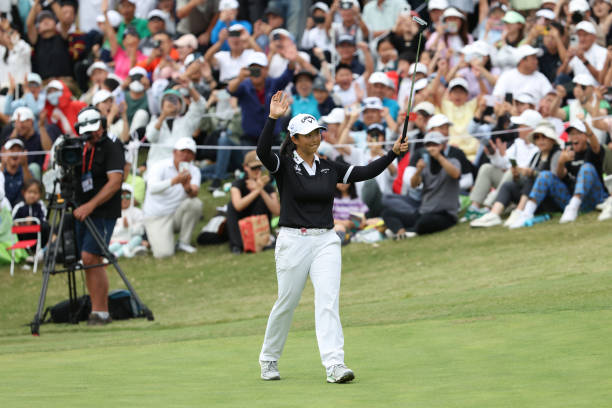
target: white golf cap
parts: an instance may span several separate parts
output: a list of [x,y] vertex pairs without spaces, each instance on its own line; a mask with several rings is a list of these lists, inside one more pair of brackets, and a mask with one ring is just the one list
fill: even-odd
[[541,9],[536,12],[536,17],[541,17],[550,20],[555,20],[555,12],[549,9]]
[[290,38],[293,42],[294,38],[293,35],[288,31],[285,29],[281,28],[277,28],[277,29],[272,30],[269,35],[269,38],[272,39],[277,35],[284,36]]
[[442,15],[442,20],[444,20],[449,17],[456,17],[460,18],[464,20],[466,19],[465,15],[455,8],[454,7],[450,7],[446,9],[445,10]]
[[180,37],[176,40],[174,41],[174,45],[178,47],[189,47],[193,49],[197,49],[198,47],[198,42],[196,37],[192,34],[185,34]]
[[575,129],[582,133],[586,133],[586,127],[584,123],[580,120],[576,119],[570,122],[568,128],[567,126],[566,130],[569,134],[570,129]]
[[384,107],[380,98],[376,97],[368,97],[363,99],[363,109],[365,110],[370,109],[383,110]]
[[432,131],[427,133],[424,138],[424,144],[432,143],[440,145],[445,143],[447,139],[442,133],[436,131]]
[[426,88],[429,82],[427,78],[424,78],[417,80],[414,85],[414,92],[417,92]]
[[464,88],[464,90],[468,91],[468,81],[461,77],[456,77],[450,81],[448,85],[448,89],[451,90],[456,87],[458,86]]
[[175,142],[174,146],[174,150],[180,151],[183,150],[189,150],[193,152],[195,154],[197,149],[196,144],[193,138],[191,137],[181,137]]
[[522,126],[526,126],[533,129],[542,121],[542,117],[540,113],[536,111],[531,109],[527,109],[519,116],[511,116],[511,122],[517,125]]
[[571,0],[569,3],[569,13],[572,14],[575,12],[579,12],[583,13],[589,10],[590,10],[590,6],[586,0]]
[[138,66],[131,68],[128,73],[128,76],[141,75],[145,77],[149,76],[148,75],[147,71],[145,68]]
[[[123,18],[120,13],[115,10],[109,10],[107,13],[110,25],[115,28],[119,26],[123,20]],[[106,20],[105,16],[102,14],[97,16],[96,20],[98,23],[102,23]]]
[[433,104],[429,102],[425,101],[418,104],[413,108],[413,111],[418,113],[419,112],[424,112],[429,116],[433,116],[435,112],[435,108]]
[[76,126],[78,130],[79,135],[83,135],[86,133],[96,131],[101,127],[101,121],[102,117],[100,112],[96,109],[90,108],[85,108],[77,115],[77,121]]
[[239,4],[237,0],[221,0],[219,3],[219,11],[221,11],[239,8]]
[[264,67],[268,66],[268,60],[265,54],[261,52],[256,52],[251,55],[251,56],[248,61],[248,66],[253,65],[258,65]]
[[30,72],[27,76],[27,82],[30,83],[37,83],[38,85],[42,85],[42,79],[39,74],[38,74],[34,72]]
[[542,0],[541,5],[548,4],[555,4],[555,6],[558,2],[558,0]]
[[10,149],[15,146],[19,146],[23,149],[25,148],[24,144],[22,140],[18,138],[10,138],[12,139],[8,139],[4,144],[4,148],[7,150],[11,150]]
[[524,17],[519,13],[513,10],[508,10],[505,14],[502,20],[504,23],[513,24],[525,24],[526,21]]
[[298,114],[291,119],[288,125],[288,130],[291,136],[293,136],[297,134],[301,135],[305,135],[317,129],[325,129],[325,127],[319,124],[316,118],[309,114]]
[[534,105],[535,107],[536,103],[536,99],[531,93],[527,92],[520,92],[522,93],[517,94],[513,99],[518,102]]
[[326,13],[328,13],[330,11],[329,7],[326,3],[319,1],[318,1],[311,6],[310,11],[311,13],[315,11],[314,10],[318,9],[323,11]]
[[12,121],[17,121],[34,120],[34,114],[32,110],[28,107],[24,106],[20,107],[18,107],[13,113],[12,117],[11,118]]
[[203,60],[203,58],[200,54],[200,56],[196,55],[198,54],[192,53],[185,57],[184,64],[185,67],[187,67],[197,60]]
[[415,67],[417,73],[421,73],[425,75],[428,75],[428,69],[426,65],[422,63],[412,63],[409,68],[408,71],[409,75],[412,75],[415,71]]
[[127,191],[133,194],[133,186],[130,184],[126,183],[122,183],[121,190],[122,191]]
[[543,51],[539,48],[535,48],[530,45],[526,44],[525,44],[518,47],[515,52],[517,57],[517,59],[519,62],[523,59],[529,56],[534,55],[540,57],[543,53]]
[[50,89],[56,89],[60,91],[63,91],[64,87],[62,83],[58,80],[53,80],[49,82],[46,88],[47,89],[47,93]]
[[449,5],[447,0],[430,0],[428,3],[427,7],[429,11],[434,10],[443,10],[448,9]]
[[585,86],[595,86],[598,84],[597,83],[593,77],[589,74],[579,74],[575,76],[574,77],[572,81],[573,83]]
[[491,53],[491,47],[488,43],[484,42],[486,41],[478,40],[469,45],[471,53],[471,54],[475,54],[481,56],[489,56]]
[[167,14],[163,11],[159,9],[154,9],[150,11],[147,16],[147,20],[151,20],[153,18],[158,18],[166,22],[167,16]]
[[338,124],[343,122],[345,117],[344,110],[343,108],[333,108],[328,115],[324,116],[321,117],[321,121],[324,123],[329,124]]
[[87,75],[90,76],[93,74],[94,70],[99,69],[109,72],[109,69],[105,63],[101,61],[97,61],[88,67],[87,71]]
[[113,97],[112,93],[109,91],[105,89],[101,89],[95,93],[92,99],[92,104],[95,108],[98,104],[107,100]]
[[596,35],[596,29],[594,25],[591,22],[587,21],[581,21],[581,22],[577,24],[575,28],[576,32],[581,31],[583,31],[593,35]]
[[549,139],[553,140],[557,144],[562,146],[564,142],[560,139],[557,133],[553,124],[547,121],[542,121],[537,125],[532,134],[540,134],[544,136]]
[[234,24],[230,26],[228,30],[230,32],[240,32],[246,29],[245,28],[243,25],[239,24]]
[[451,127],[453,125],[446,115],[442,114],[436,114],[430,118],[427,124],[426,129],[428,131],[434,128],[436,128],[447,124]]
[[371,74],[369,78],[368,83],[373,84],[380,84],[387,85],[388,83],[388,78],[386,74],[382,72],[375,72]]

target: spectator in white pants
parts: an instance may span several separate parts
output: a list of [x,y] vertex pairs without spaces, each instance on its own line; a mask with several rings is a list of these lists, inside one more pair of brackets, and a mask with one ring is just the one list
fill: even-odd
[[179,239],[176,245],[176,249],[191,253],[197,250],[190,244],[192,232],[202,213],[202,203],[198,197],[200,182],[200,170],[192,163],[195,157],[196,149],[195,141],[190,137],[182,137],[175,143],[172,158],[157,162],[149,171],[148,186],[143,207],[145,217],[144,222],[147,235],[154,257],[159,258],[173,255],[175,251],[174,233],[179,232]]

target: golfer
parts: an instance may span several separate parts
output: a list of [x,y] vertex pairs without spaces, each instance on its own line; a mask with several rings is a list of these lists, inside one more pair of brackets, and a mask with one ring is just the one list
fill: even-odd
[[344,363],[344,340],[339,315],[339,298],[341,263],[341,245],[339,237],[333,230],[334,225],[332,208],[336,183],[352,183],[376,177],[394,160],[399,153],[407,151],[408,143],[401,144],[399,139],[395,142],[392,151],[365,166],[352,166],[318,157],[316,153],[321,142],[321,127],[311,114],[299,114],[290,120],[288,127],[290,136],[284,141],[279,155],[272,152],[273,132],[277,118],[285,114],[289,106],[288,97],[279,91],[271,99],[269,116],[258,142],[257,155],[264,165],[276,179],[280,195],[281,207],[279,224],[281,228],[276,245],[275,255],[278,286],[278,297],[271,311],[260,356],[261,378],[265,380],[279,380],[278,361],[282,353],[288,334],[294,310],[298,303],[309,275],[315,291],[315,320],[316,334],[322,363],[326,370],[328,383],[343,383],[354,379],[354,374]]

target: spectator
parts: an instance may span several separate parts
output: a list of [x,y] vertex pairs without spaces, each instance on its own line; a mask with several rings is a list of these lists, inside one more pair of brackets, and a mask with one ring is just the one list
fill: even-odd
[[17,84],[25,84],[27,75],[31,72],[31,55],[32,51],[30,45],[22,39],[18,31],[9,25],[8,19],[0,20],[0,83],[3,87],[8,86],[11,81],[9,77],[12,76]]
[[144,216],[143,211],[132,204],[133,187],[129,184],[123,183],[121,189],[121,217],[117,219],[110,242],[109,250],[118,258],[124,256],[129,259],[135,255],[146,253],[147,249],[143,244],[144,226],[143,222]]
[[607,50],[595,43],[596,39],[596,30],[594,25],[588,21],[582,21],[576,25],[576,34],[578,38],[578,45],[569,48],[562,65],[559,69],[560,72],[567,74],[571,70],[575,76],[582,74],[590,75],[595,79],[599,79],[607,57]]
[[[220,40],[208,49],[204,57],[211,66],[219,68],[219,81],[225,83],[232,79],[237,77],[241,69],[247,65],[259,48],[245,31],[242,25],[236,24],[227,29],[223,29],[219,34]],[[227,37],[230,51],[220,51],[220,46]]]
[[148,58],[154,50],[159,47],[157,46],[157,42],[154,38],[157,34],[164,33],[168,33],[166,25],[167,17],[166,13],[158,9],[154,9],[149,12],[147,16],[148,26],[151,35],[144,38],[140,41],[139,48]]
[[306,25],[306,30],[302,38],[301,44],[301,48],[308,50],[312,49],[316,47],[329,54],[332,52],[332,47],[329,35],[325,28],[326,17],[330,10],[328,5],[324,2],[318,1],[312,5],[310,9],[311,15],[307,20]]
[[364,219],[368,209],[367,205],[358,197],[354,183],[345,184],[343,183],[336,183],[336,192],[332,209],[334,221],[334,229],[340,238],[343,244],[347,242],[347,235],[355,232],[362,227],[361,223]]
[[178,53],[179,58],[178,59],[179,62],[184,63],[187,56],[195,52],[198,46],[197,38],[192,34],[185,34],[174,41],[174,45]]
[[[195,248],[190,245],[192,232],[202,213],[202,202],[197,198],[200,184],[200,170],[192,164],[196,153],[196,145],[191,137],[182,137],[175,141],[172,158],[157,161],[149,168],[148,183],[143,209],[144,213],[144,224],[154,257],[159,258],[173,255],[176,250],[192,253],[196,252]],[[175,247],[174,236],[175,231],[179,233],[179,239]]]
[[[250,22],[242,20],[236,20],[239,4],[237,0],[219,0],[219,17],[213,29],[212,29],[210,41],[213,45],[219,42],[221,52],[222,51],[230,51],[230,47],[225,36],[221,37],[220,32],[224,29],[229,31],[232,26],[237,25],[242,26],[248,36],[252,31],[252,26]],[[235,29],[234,32],[239,32],[240,30]]]
[[459,58],[457,55],[451,54],[450,50],[458,50],[462,48],[473,41],[472,37],[468,32],[466,16],[455,8],[451,7],[445,10],[441,19],[442,24],[437,25],[436,32],[432,34],[426,44],[426,50],[437,50],[439,46],[442,51],[441,58],[447,58],[451,66],[457,65]]
[[176,31],[180,34],[193,34],[197,39],[200,46],[208,46],[210,40],[211,32],[214,26],[213,21],[217,16],[217,1],[193,0],[176,0],[176,15],[179,20]]
[[10,89],[6,97],[5,104],[5,114],[12,115],[15,110],[20,107],[28,107],[34,114],[36,122],[40,113],[43,109],[45,105],[45,94],[42,89],[42,78],[37,74],[32,72],[28,74],[26,79],[27,83],[25,88],[23,97],[15,100],[15,92]]
[[[358,57],[356,54],[357,48],[355,40],[355,37],[346,34],[339,36],[336,48],[339,57],[339,64],[343,64],[349,66],[353,74],[362,75],[366,71],[366,67],[360,62]],[[368,72],[372,72],[373,68],[373,61],[370,54],[366,43],[359,43],[359,48],[363,51],[367,58],[369,55],[370,60],[369,62],[372,66]]]
[[129,140],[129,131],[127,111],[127,103],[122,102],[121,107],[114,103],[114,97],[107,89],[101,89],[92,97],[92,106],[99,110],[102,116],[106,118],[108,129],[108,134],[110,138],[114,140],[118,138],[124,143]]
[[270,34],[270,45],[268,55],[268,68],[269,76],[273,78],[279,77],[286,70],[289,60],[284,56],[288,52],[293,53],[295,50],[300,58],[298,64],[300,70],[308,70],[315,75],[317,71],[310,63],[310,57],[308,53],[300,51],[297,51],[297,47],[294,36],[286,30],[281,28],[273,30]]
[[404,0],[373,0],[364,5],[362,15],[363,20],[367,26],[373,38],[378,37],[386,32],[390,31],[395,25],[397,17],[401,14],[405,14],[410,15],[411,9],[410,5]]
[[87,72],[88,77],[90,78],[91,84],[89,88],[80,98],[81,101],[91,104],[92,99],[96,92],[102,89],[104,82],[108,76],[109,72],[108,66],[104,62],[98,61],[88,67]]
[[13,138],[6,141],[2,148],[2,152],[11,154],[2,157],[2,170],[4,178],[4,188],[5,196],[13,207],[23,199],[22,193],[23,185],[33,179],[28,167],[28,157],[24,154],[24,144],[19,138]]
[[293,96],[293,101],[291,105],[291,111],[293,116],[299,113],[306,113],[312,115],[318,120],[320,119],[321,115],[318,109],[318,103],[313,94],[313,81],[315,76],[309,71],[303,70],[294,75],[294,79],[293,80],[296,92]]
[[[108,10],[103,10],[107,17],[104,24],[105,35],[110,45],[110,55],[114,61],[115,69],[114,74],[123,79],[128,76],[130,69],[139,63],[145,60],[146,56],[138,49],[141,37],[138,31],[131,25],[121,31],[121,25],[117,35],[109,23]],[[122,0],[122,7],[133,7],[129,0]],[[121,32],[123,41],[120,43],[117,36]]]
[[[180,66],[177,62],[179,59],[178,51],[173,47],[173,42],[171,36],[166,32],[161,32],[154,35],[153,38],[156,46],[146,59],[138,63],[138,66],[144,67],[147,71],[147,73],[152,73],[152,79],[155,80],[164,77],[169,77],[174,73],[179,71]],[[162,73],[163,69],[168,69],[168,73]]]
[[[39,254],[33,254],[40,257],[43,253],[42,249],[46,246],[49,236],[50,230],[50,226],[47,220],[47,209],[44,203],[41,199],[43,196],[43,187],[41,182],[37,180],[32,179],[23,184],[22,191],[23,200],[19,202],[13,207],[12,214],[12,220],[23,218],[37,218],[41,226],[41,250]],[[19,240],[24,240],[37,239],[37,233],[19,234]]]
[[271,217],[280,215],[280,205],[276,191],[274,187],[270,182],[270,175],[263,173],[263,166],[254,150],[248,152],[245,156],[243,166],[245,173],[245,178],[238,179],[232,185],[230,192],[231,198],[228,204],[226,229],[228,233],[231,252],[236,254],[243,252],[243,245],[238,222],[243,218],[254,215],[267,215],[269,222],[273,218]]
[[126,103],[126,110],[129,129],[130,134],[139,129],[146,127],[149,122],[149,112],[148,99],[145,94],[150,83],[147,76],[147,71],[141,67],[134,67],[129,70],[128,77],[124,82],[122,87],[128,86],[127,92],[124,91],[123,97]]
[[[326,31],[330,32],[332,39],[332,43],[337,44],[341,35],[348,35],[353,37],[355,42],[367,41],[369,37],[369,31],[367,26],[361,17],[359,2],[356,0],[335,0],[332,4],[325,23]],[[340,22],[334,21],[334,16],[338,11],[340,15]]]
[[396,100],[386,97],[388,88],[389,89],[395,90],[393,81],[388,76],[381,72],[375,72],[370,77],[368,81],[369,86],[367,95],[377,97],[382,101],[383,106],[387,108],[391,117],[396,121],[398,116],[400,107]]
[[79,112],[87,105],[83,102],[73,99],[71,92],[65,84],[58,80],[53,80],[48,83],[46,90],[46,101],[44,111],[40,113],[45,116],[49,122],[58,126],[64,135],[77,136],[74,127]]
[[318,104],[318,110],[320,114],[324,116],[329,114],[333,109],[340,106],[340,103],[337,97],[335,97],[335,94],[330,93],[327,87],[327,82],[321,76],[317,76],[314,80],[312,85],[313,91],[313,95],[316,100]]
[[[123,18],[123,20],[119,26],[116,37],[118,44],[127,48],[126,44],[124,44],[124,38],[127,33],[129,26],[136,32],[132,34],[134,37],[143,38],[150,36],[151,33],[148,27],[148,21],[143,18],[138,18],[135,16],[137,0],[118,0],[119,5],[118,10]],[[103,0],[103,14],[105,13],[108,7],[107,0]],[[104,8],[105,2],[107,8]]]
[[267,7],[263,12],[264,19],[255,21],[253,28],[253,37],[261,49],[267,51],[270,44],[270,35],[274,30],[282,28],[285,20],[281,11],[273,7]]

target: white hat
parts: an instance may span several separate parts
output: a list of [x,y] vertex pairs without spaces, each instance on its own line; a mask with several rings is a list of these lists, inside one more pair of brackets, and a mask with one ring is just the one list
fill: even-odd
[[318,1],[311,6],[310,10],[311,14],[315,9],[319,9],[327,13],[330,11],[329,6],[325,3],[321,1]]
[[584,123],[580,120],[576,119],[570,122],[568,128],[567,126],[566,130],[569,134],[570,129],[575,129],[581,132],[582,133],[586,133],[586,127]]
[[21,147],[23,149],[25,148],[24,144],[22,140],[18,138],[9,138],[4,144],[4,148],[7,150],[9,150],[16,145]]
[[427,78],[423,78],[418,80],[417,80],[414,85],[414,92],[417,92],[421,90],[426,88],[429,82]]
[[122,183],[121,190],[122,191],[127,191],[133,194],[133,186],[130,184],[126,183]]
[[531,134],[542,134],[547,138],[553,140],[557,145],[563,146],[564,142],[560,139],[557,133],[553,124],[547,121],[541,121],[536,127]]
[[575,12],[579,12],[583,13],[589,10],[590,10],[590,6],[586,0],[571,0],[569,3],[569,13],[572,14]]
[[167,14],[163,11],[159,9],[154,9],[150,11],[147,16],[147,20],[149,20],[155,17],[156,17],[164,21],[165,23],[167,20]]
[[585,86],[595,86],[598,84],[597,83],[593,77],[589,74],[579,74],[575,76],[574,77],[572,81],[573,83]]
[[344,110],[343,108],[333,108],[328,115],[324,116],[321,117],[321,121],[324,123],[329,124],[338,124],[343,122],[345,117]]
[[542,17],[549,20],[555,20],[555,12],[549,9],[541,9],[536,12],[536,17]]
[[14,121],[20,120],[21,121],[30,120],[34,120],[34,116],[35,117],[33,112],[29,107],[25,106],[21,106],[16,109],[13,113],[11,120]]
[[277,35],[279,35],[287,37],[294,41],[294,37],[293,36],[290,32],[285,29],[281,28],[277,28],[277,29],[272,30],[269,35],[269,38],[272,39]]
[[39,74],[38,74],[34,72],[30,72],[27,76],[27,82],[30,83],[37,83],[38,85],[42,85],[42,79]]
[[145,68],[138,66],[134,66],[136,67],[131,68],[128,73],[128,76],[141,75],[145,77],[149,76],[148,75],[147,71]]
[[174,41],[174,45],[178,47],[189,47],[195,49],[199,48],[198,47],[198,42],[196,37],[192,34],[184,34],[176,40]]
[[546,4],[555,4],[555,6],[558,2],[558,0],[542,0],[541,5]]
[[368,83],[373,84],[379,83],[380,84],[387,85],[388,83],[388,78],[386,74],[382,72],[375,72],[371,74],[369,78]]
[[83,135],[86,133],[96,131],[100,128],[101,124],[102,115],[97,109],[89,108],[85,108],[77,115],[77,121],[76,126],[78,130],[79,135]]
[[512,98],[516,101],[523,103],[530,104],[535,106],[536,104],[536,100],[534,96],[530,93],[528,92],[522,92],[518,94]]
[[429,11],[434,10],[443,10],[448,9],[449,5],[447,0],[430,0],[427,7]]
[[254,64],[259,65],[265,68],[268,64],[268,60],[265,54],[261,52],[256,52],[251,54],[251,56],[248,60],[248,64],[249,66]]
[[421,73],[425,75],[428,75],[428,69],[426,65],[422,63],[412,63],[408,70],[408,72],[411,76],[415,71],[415,67],[417,73]]
[[237,0],[221,0],[219,3],[219,11],[221,11],[239,8],[239,4]]
[[424,138],[424,144],[430,143],[434,143],[439,145],[445,143],[447,139],[442,133],[436,131],[432,131],[427,133]]
[[429,102],[425,101],[418,104],[413,108],[413,111],[416,112],[422,111],[426,113],[427,113],[428,116],[433,116],[435,112],[435,108],[433,104]]
[[430,118],[427,124],[426,129],[428,131],[434,128],[442,126],[447,124],[450,126],[454,125],[453,124],[448,118],[446,115],[442,114],[436,114]]
[[97,91],[94,95],[92,99],[92,104],[95,108],[98,104],[107,100],[113,97],[112,93],[105,89],[102,89]]
[[536,111],[531,109],[527,109],[519,116],[511,116],[511,122],[518,125],[526,126],[533,129],[542,121],[542,117],[540,113]]
[[358,0],[342,0],[340,1],[341,5],[341,9],[344,3],[350,3],[352,8],[356,6],[360,11],[360,5]]
[[97,61],[88,67],[87,71],[87,75],[90,76],[92,75],[94,70],[99,69],[109,72],[109,69],[105,63],[101,61]]
[[468,50],[467,54],[476,54],[480,56],[489,56],[491,53],[491,49],[489,44],[484,41],[480,40],[478,40],[466,46],[467,47],[469,47]]
[[174,145],[174,150],[180,151],[183,150],[189,150],[193,152],[195,154],[197,149],[196,144],[193,138],[189,137],[185,136],[187,137],[182,137],[177,140]]
[[289,122],[288,126],[288,130],[291,136],[298,134],[305,135],[317,129],[325,129],[325,127],[320,125],[315,117],[309,114],[298,114],[292,118]]
[[[115,28],[119,26],[123,20],[123,18],[120,13],[115,10],[109,10],[107,13],[109,20],[110,25]],[[99,24],[105,22],[106,18],[105,18],[104,14],[102,14],[97,16],[96,20]]]
[[468,81],[461,77],[456,77],[450,81],[448,85],[448,89],[451,90],[455,87],[459,86],[463,88],[464,88],[464,90],[468,91]]
[[370,109],[383,110],[384,107],[380,98],[376,97],[368,97],[363,99],[363,110]]
[[587,21],[582,21],[576,25],[575,28],[576,32],[580,31],[581,30],[593,35],[596,35],[596,29],[594,25],[591,22]]
[[243,25],[237,23],[232,25],[231,25],[228,30],[230,32],[240,32],[246,29],[245,28]]
[[203,57],[200,55],[195,53],[191,53],[185,57],[184,64],[185,67],[187,67],[197,60],[203,61]]
[[540,56],[544,53],[543,52],[540,48],[535,48],[528,44],[523,44],[517,48],[515,52],[519,62],[523,59],[527,57],[533,55]]
[[450,7],[446,9],[445,10],[442,15],[442,20],[444,20],[449,17],[456,17],[460,18],[464,20],[466,19],[465,15],[455,8],[454,7]]
[[62,83],[58,80],[53,80],[48,83],[47,88],[46,86],[47,91],[50,89],[56,89],[62,91],[63,91],[64,87]]

